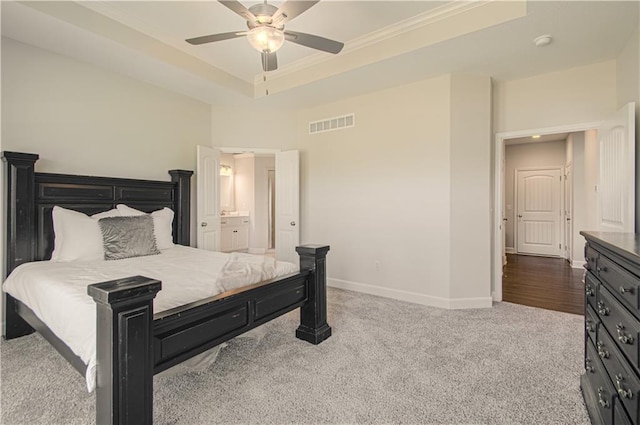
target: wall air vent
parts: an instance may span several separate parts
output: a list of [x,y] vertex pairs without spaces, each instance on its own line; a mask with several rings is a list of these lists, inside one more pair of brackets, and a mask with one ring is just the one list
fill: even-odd
[[343,129],[355,126],[355,114],[352,114],[336,117],[321,120],[312,122],[309,122],[309,134],[313,134]]

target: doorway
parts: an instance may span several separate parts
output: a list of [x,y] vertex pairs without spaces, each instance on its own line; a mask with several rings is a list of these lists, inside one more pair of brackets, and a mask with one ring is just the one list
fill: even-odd
[[[286,151],[265,149],[221,148],[197,146],[197,244],[199,248],[217,251],[247,251],[252,254],[266,254],[269,250],[269,234],[271,233],[276,259],[296,263],[300,260],[296,250],[300,240],[299,221],[300,209],[299,154],[297,150]],[[228,190],[234,194],[228,210],[221,209],[221,194],[220,177],[223,169],[233,174],[233,188]],[[269,189],[268,170],[274,170],[273,189]],[[246,185],[246,197],[238,196],[240,185]],[[222,230],[231,231],[231,238],[222,238]],[[271,232],[268,224],[270,215],[274,230]],[[227,155],[226,164],[221,161],[222,155]],[[271,205],[268,200],[270,192],[273,195]],[[238,173],[242,167],[246,172]],[[225,228],[222,228],[223,216]],[[260,182],[255,176],[260,175]],[[255,167],[258,162],[263,165]],[[233,161],[229,160],[228,155],[232,157]],[[221,241],[226,242],[223,248]],[[269,156],[269,161],[263,160]],[[242,165],[237,161],[242,160]]]
[[[581,152],[572,152],[567,157],[567,162],[571,161],[571,195],[574,202],[569,211],[565,211],[565,222],[569,221],[572,229],[571,242],[571,264],[575,267],[580,267],[584,261],[582,253],[583,239],[579,234],[580,230],[635,232],[635,104],[629,103],[612,116],[600,122],[579,124],[501,133],[496,134],[494,155],[494,221],[492,243],[493,252],[492,261],[493,280],[492,285],[494,301],[503,301],[503,260],[508,252],[505,245],[507,225],[509,214],[505,200],[507,192],[505,188],[505,148],[508,139],[529,138],[560,133],[582,134],[584,143],[576,145],[584,147]],[[583,162],[575,161],[581,154]],[[582,191],[582,195],[575,193]]]

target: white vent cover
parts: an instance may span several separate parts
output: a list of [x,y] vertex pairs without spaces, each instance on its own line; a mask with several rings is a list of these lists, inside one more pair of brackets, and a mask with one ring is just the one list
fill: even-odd
[[319,121],[309,122],[309,134],[313,134],[342,129],[352,127],[355,125],[355,114],[352,114],[336,117],[320,120]]

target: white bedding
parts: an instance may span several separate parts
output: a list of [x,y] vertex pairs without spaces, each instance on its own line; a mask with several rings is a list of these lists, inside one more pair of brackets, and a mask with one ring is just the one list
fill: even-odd
[[158,255],[125,259],[114,261],[64,262],[41,261],[23,264],[15,269],[3,284],[3,290],[24,303],[62,340],[87,364],[86,382],[90,392],[95,388],[96,341],[96,311],[95,302],[87,293],[87,285],[137,275],[162,280],[162,289],[157,295],[154,302],[154,312],[160,312],[221,293],[225,291],[298,271],[298,267],[292,263],[276,261],[269,257],[235,253],[230,254],[200,250],[178,245],[173,248],[164,250]]

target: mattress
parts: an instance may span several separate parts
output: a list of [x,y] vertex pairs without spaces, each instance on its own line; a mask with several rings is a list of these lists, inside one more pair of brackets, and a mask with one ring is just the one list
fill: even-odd
[[3,290],[24,303],[87,365],[86,382],[90,392],[95,388],[96,340],[96,303],[87,293],[87,285],[137,275],[144,276],[162,281],[162,289],[154,299],[154,312],[160,312],[221,293],[233,289],[296,272],[299,268],[293,263],[277,261],[269,257],[237,253],[230,254],[201,250],[177,245],[173,248],[162,250],[162,254],[111,261],[65,262],[42,261],[22,264],[14,270],[3,284]]

